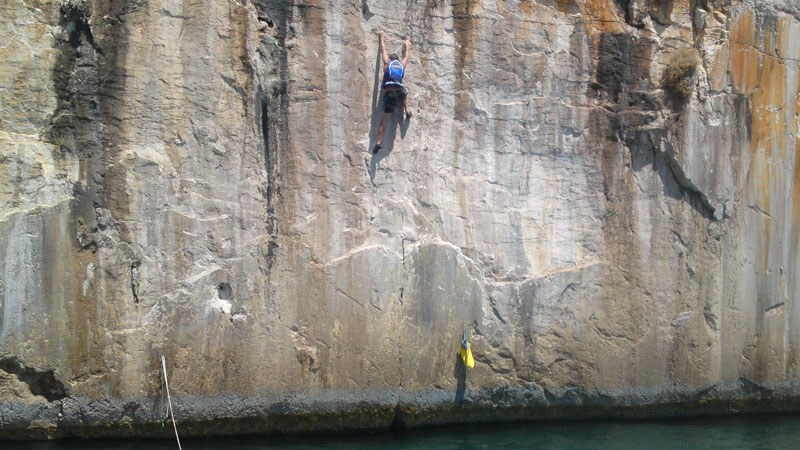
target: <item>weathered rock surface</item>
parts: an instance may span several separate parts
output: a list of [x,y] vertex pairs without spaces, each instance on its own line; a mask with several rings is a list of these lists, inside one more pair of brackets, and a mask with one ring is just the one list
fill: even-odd
[[[160,355],[166,355],[178,422],[186,434],[367,429],[455,422],[572,417],[637,417],[735,412],[800,410],[800,91],[800,6],[793,0],[622,0],[426,1],[104,0],[70,2],[8,0],[0,9],[0,253],[0,437],[164,435],[160,423]],[[382,152],[372,156],[379,118],[380,61],[375,30],[386,30],[390,51],[401,52],[400,36],[408,35],[414,45],[406,80],[414,119],[392,118]],[[680,99],[661,87],[665,65],[674,50],[696,47],[702,58],[689,99]],[[466,375],[456,353],[463,328],[469,329],[476,366]]]

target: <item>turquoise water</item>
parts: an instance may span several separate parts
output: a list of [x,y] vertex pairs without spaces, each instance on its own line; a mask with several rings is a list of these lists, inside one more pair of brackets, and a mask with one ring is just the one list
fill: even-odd
[[[708,449],[723,448],[746,449],[800,449],[800,416],[769,416],[663,421],[619,422],[580,422],[538,423],[442,428],[372,434],[306,437],[247,437],[204,439],[200,440],[184,439],[182,443],[185,450],[350,449],[613,449]],[[11,450],[87,450],[136,449],[149,450],[178,448],[174,441],[71,441],[20,443],[0,442],[0,448]]]

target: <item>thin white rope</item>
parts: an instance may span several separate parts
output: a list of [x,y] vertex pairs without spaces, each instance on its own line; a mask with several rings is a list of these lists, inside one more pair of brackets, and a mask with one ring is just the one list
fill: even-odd
[[166,366],[165,359],[164,355],[162,355],[162,366],[165,385],[166,387],[169,410],[175,432],[176,438],[178,445],[179,450],[182,450],[179,438],[176,424],[172,407],[167,376]]

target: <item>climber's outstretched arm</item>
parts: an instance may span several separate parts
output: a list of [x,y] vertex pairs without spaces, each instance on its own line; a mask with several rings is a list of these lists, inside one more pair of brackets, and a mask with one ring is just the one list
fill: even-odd
[[411,43],[409,39],[405,38],[403,42],[404,42],[404,57],[402,61],[403,66],[406,67],[411,53]]
[[380,43],[380,48],[382,55],[382,59],[385,66],[388,65],[389,61],[389,57],[386,48],[384,40],[384,32],[379,30],[378,35],[379,33]]

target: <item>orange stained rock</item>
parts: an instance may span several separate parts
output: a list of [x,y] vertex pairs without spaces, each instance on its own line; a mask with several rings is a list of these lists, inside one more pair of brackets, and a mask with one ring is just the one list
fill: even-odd
[[624,18],[624,14],[619,14],[618,7],[613,0],[576,0],[579,2],[582,15],[586,23],[586,29],[590,34],[595,35],[605,32],[619,33],[625,31]]
[[[782,161],[786,156],[785,116],[787,109],[784,104],[786,71],[784,62],[774,54],[771,35],[768,31],[764,45],[765,53],[759,53],[759,64],[757,68],[757,85],[751,96],[752,108],[752,127],[753,149],[763,149],[766,158],[771,161],[774,156]],[[786,21],[778,21],[778,42],[786,41],[780,37],[786,33]],[[773,156],[773,150],[777,150],[779,154]],[[782,50],[786,51],[785,46]]]
[[567,14],[573,13],[577,12],[577,5],[576,0],[555,0],[556,8],[559,12]]
[[753,21],[752,12],[747,11],[740,14],[736,19],[731,30],[730,41],[730,69],[731,80],[735,92],[748,94],[755,88],[757,80],[758,58],[758,52],[754,46],[755,32],[753,28]]
[[[516,17],[509,22],[512,23],[513,36],[514,42],[525,43],[530,40],[532,33],[532,27],[536,27],[543,26],[538,23],[535,23],[536,13],[533,1],[523,0],[519,2],[519,10],[523,20],[520,20]],[[504,12],[504,15],[507,11],[511,11],[499,5],[503,2],[498,2],[498,9]]]
[[[763,39],[759,41],[752,11],[747,11],[737,15],[731,31],[729,46],[729,80],[735,93],[747,95],[750,103],[750,146],[751,154],[748,176],[750,202],[754,202],[762,210],[771,215],[786,208],[781,188],[791,182],[790,208],[792,235],[796,241],[800,228],[800,142],[797,135],[800,125],[800,75],[790,76],[786,63],[795,64],[784,59],[789,53],[792,27],[792,19],[788,17],[781,18],[764,30]],[[766,270],[772,226],[764,223],[761,246],[763,270]],[[789,166],[793,169],[790,174],[786,170]],[[771,204],[773,195],[777,204]]]
[[532,0],[520,0],[519,4],[520,12],[527,16],[532,14],[534,9],[533,4],[534,6],[534,1]]
[[[781,55],[787,53],[787,39],[789,19],[778,20],[776,30],[777,42],[773,44],[773,32],[768,31],[763,43],[758,42],[756,31],[753,27],[753,12],[747,11],[738,16],[732,28],[730,46],[730,79],[736,93],[749,95],[751,110],[751,150],[754,154],[754,159],[763,158],[766,164],[760,165],[763,172],[751,174],[760,177],[762,196],[768,195],[769,185],[769,173],[763,173],[769,165],[782,164],[787,157],[787,140],[786,114],[791,112],[790,105],[784,105],[787,76],[785,63]],[[796,84],[793,90],[797,91]],[[762,207],[769,206],[763,203]]]

